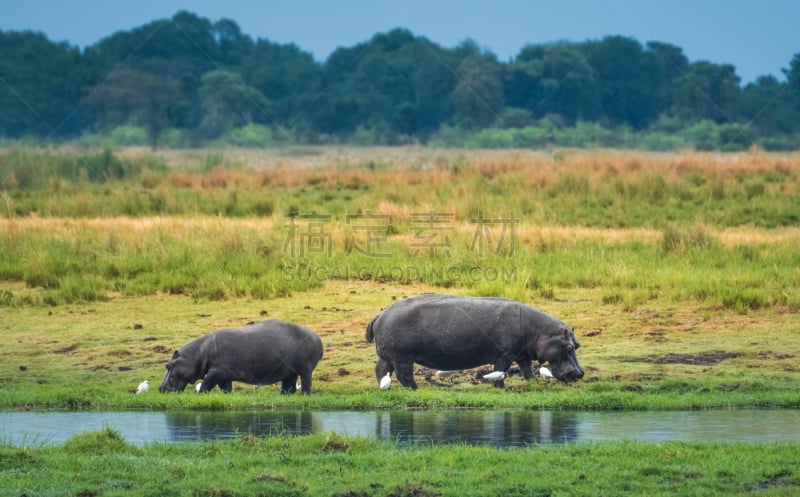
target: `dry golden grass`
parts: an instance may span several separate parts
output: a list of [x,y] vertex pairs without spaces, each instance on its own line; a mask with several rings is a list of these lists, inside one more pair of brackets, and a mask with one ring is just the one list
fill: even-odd
[[[668,182],[688,173],[696,173],[713,178],[735,177],[743,172],[788,174],[800,172],[800,153],[769,153],[756,149],[747,152],[726,154],[711,152],[658,153],[652,152],[605,150],[559,150],[552,152],[525,150],[439,150],[414,147],[374,148],[356,148],[310,147],[294,154],[289,150],[247,150],[235,149],[218,151],[221,167],[208,172],[187,172],[202,169],[208,151],[167,150],[158,153],[168,166],[177,170],[171,174],[169,181],[173,186],[198,188],[241,187],[255,188],[266,185],[296,186],[315,181],[328,185],[372,184],[377,181],[393,184],[426,184],[432,186],[453,181],[457,177],[475,174],[487,180],[502,175],[517,174],[528,186],[545,185],[564,173],[588,179],[590,187],[617,177],[631,180],[657,174]],[[122,151],[124,157],[145,157],[151,151],[133,148]]]
[[[285,221],[281,214],[269,217],[251,218],[225,218],[205,216],[183,217],[119,217],[73,218],[48,217],[0,218],[0,231],[10,236],[18,235],[20,231],[30,229],[60,231],[66,234],[77,229],[87,228],[100,231],[108,230],[121,231],[145,231],[155,229],[165,229],[187,234],[195,230],[213,230],[217,233],[235,233],[241,229],[272,230],[280,227]],[[573,226],[532,226],[523,224],[514,230],[520,245],[537,245],[543,243],[598,241],[609,244],[635,242],[650,244],[659,244],[663,235],[661,230],[640,228],[596,228]],[[751,227],[738,227],[719,230],[707,229],[711,235],[725,245],[766,244],[800,240],[800,227],[789,227],[770,229]],[[410,208],[383,202],[375,214],[391,215],[396,224],[408,223],[410,216]],[[346,241],[348,228],[344,222],[333,221],[325,227],[339,245]],[[454,232],[466,240],[475,233],[475,225],[462,221],[452,225]],[[395,235],[393,239],[409,244],[414,233]]]

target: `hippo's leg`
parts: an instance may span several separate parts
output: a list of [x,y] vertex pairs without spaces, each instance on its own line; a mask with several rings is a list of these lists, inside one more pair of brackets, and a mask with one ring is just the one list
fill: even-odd
[[214,389],[214,387],[219,385],[220,389],[229,394],[232,388],[231,381],[227,380],[215,370],[209,370],[203,379],[203,382],[201,388],[201,392],[210,391]]
[[[494,364],[494,371],[498,371],[507,372],[511,365],[512,360],[506,357],[500,357]],[[493,382],[493,386],[499,388],[505,388],[504,381],[503,379]]]
[[403,386],[416,390],[418,387],[413,377],[413,362],[396,362],[394,363],[396,375],[398,380]]
[[281,387],[280,394],[294,394],[296,391],[296,387],[298,375],[292,374],[282,380],[281,381]]
[[518,365],[525,380],[529,380],[533,377],[532,364],[532,360],[526,359],[528,360],[518,360],[516,361]]
[[301,383],[301,392],[304,394],[311,394],[312,388],[312,370],[304,371],[300,374]]
[[227,380],[219,383],[219,386],[221,390],[225,393],[231,393],[232,391],[232,382],[231,380]]
[[214,379],[207,376],[203,379],[200,390],[201,393],[208,392],[212,390],[219,383],[214,380]]
[[379,384],[381,379],[387,374],[391,374],[394,370],[394,366],[390,362],[383,359],[384,358],[379,358],[376,363],[375,370],[376,377]]

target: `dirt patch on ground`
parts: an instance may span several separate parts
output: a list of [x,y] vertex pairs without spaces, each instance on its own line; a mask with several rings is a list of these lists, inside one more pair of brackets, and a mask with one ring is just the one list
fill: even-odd
[[73,345],[75,344],[69,346],[55,350],[54,353],[58,354],[69,355],[74,351],[77,349],[77,345]]
[[[432,492],[412,483],[406,483],[405,485],[399,486],[393,491],[387,494],[378,493],[370,494],[365,492],[351,491],[343,493],[336,493],[332,495],[335,497],[372,497],[381,495],[385,495],[387,497],[438,497],[443,494]],[[382,484],[374,483],[370,485],[376,491],[383,488]]]
[[619,358],[620,362],[628,362],[658,364],[679,364],[705,366],[715,365],[725,360],[738,357],[741,354],[722,351],[709,351],[696,354],[683,354],[671,353],[663,355],[654,355],[642,357],[633,357]]

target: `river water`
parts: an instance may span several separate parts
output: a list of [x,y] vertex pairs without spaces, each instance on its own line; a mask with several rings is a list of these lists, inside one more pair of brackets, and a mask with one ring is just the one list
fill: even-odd
[[107,427],[117,430],[130,443],[138,445],[156,442],[195,442],[230,439],[247,434],[266,436],[283,433],[297,435],[325,432],[354,435],[393,441],[399,445],[460,443],[501,447],[617,440],[656,442],[675,440],[687,441],[800,442],[800,410],[775,410],[643,411],[490,411],[478,410],[419,411],[335,411],[297,412],[273,411],[75,412],[0,412],[0,443],[18,446],[37,446],[62,443],[74,435]]

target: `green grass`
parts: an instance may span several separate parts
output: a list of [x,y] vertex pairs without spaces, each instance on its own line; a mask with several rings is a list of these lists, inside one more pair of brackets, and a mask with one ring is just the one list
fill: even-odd
[[[624,303],[629,310],[648,305],[648,301],[663,299],[675,302],[695,300],[741,312],[763,308],[780,307],[794,312],[800,309],[800,254],[796,249],[800,233],[776,241],[724,244],[717,233],[705,227],[666,227],[660,232],[652,231],[653,240],[608,242],[603,240],[550,238],[532,226],[519,226],[513,254],[507,241],[498,255],[490,247],[481,256],[473,242],[477,228],[468,224],[453,224],[446,249],[437,248],[432,255],[423,249],[408,225],[399,225],[400,233],[385,236],[374,249],[386,258],[347,250],[347,241],[359,235],[346,223],[327,221],[323,251],[303,253],[303,235],[291,235],[286,225],[255,219],[222,222],[214,218],[186,219],[156,219],[151,222],[132,219],[56,222],[37,220],[15,220],[7,222],[8,232],[0,238],[0,278],[10,282],[24,282],[26,289],[5,288],[0,305],[58,304],[104,300],[114,295],[137,296],[161,293],[189,295],[196,299],[215,300],[243,297],[264,299],[307,291],[331,280],[372,281],[417,284],[520,299],[535,296],[557,298],[560,291],[603,289],[605,303]],[[492,242],[500,245],[498,232]]]
[[795,495],[800,489],[800,475],[795,465],[800,456],[800,446],[793,444],[638,443],[632,442],[573,444],[502,450],[484,447],[455,446],[395,448],[391,443],[329,434],[293,437],[279,436],[263,438],[245,434],[235,441],[197,444],[153,444],[140,447],[129,445],[112,429],[79,435],[59,446],[23,448],[0,447],[0,487],[9,495],[182,495],[205,496],[269,495],[431,496],[556,495],[586,496],[611,495],[715,496],[720,495]]

